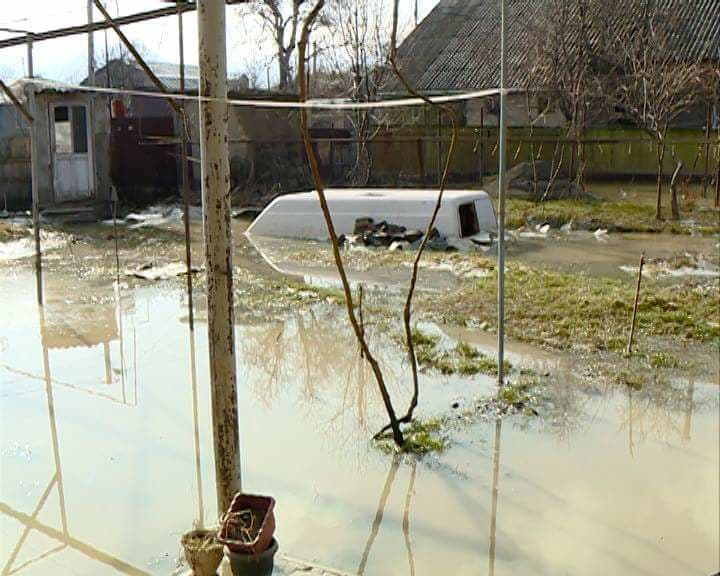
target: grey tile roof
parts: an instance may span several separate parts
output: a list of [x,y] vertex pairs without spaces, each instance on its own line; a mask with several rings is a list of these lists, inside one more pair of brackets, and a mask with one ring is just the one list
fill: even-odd
[[[449,92],[493,88],[499,86],[500,28],[500,0],[442,0],[398,48],[401,67],[411,84],[425,92]],[[660,5],[673,11],[682,23],[677,32],[678,56],[682,58],[720,61],[720,0],[656,0]],[[507,38],[508,87],[522,88],[527,85],[528,60],[531,56],[531,29],[548,0],[508,0]],[[626,0],[627,10],[640,12],[641,0]]]
[[[95,82],[96,86],[105,86],[107,82],[108,67],[110,71],[111,86],[132,90],[155,91],[156,87],[137,62],[114,59],[109,61],[109,65],[97,70]],[[148,62],[148,66],[163,83],[170,92],[176,93],[180,91],[180,65],[175,63],[155,62]],[[184,65],[186,92],[197,92],[199,84],[199,67],[194,65]],[[247,78],[241,76],[228,78],[228,91],[247,91]],[[82,83],[83,86],[89,84],[87,77]]]

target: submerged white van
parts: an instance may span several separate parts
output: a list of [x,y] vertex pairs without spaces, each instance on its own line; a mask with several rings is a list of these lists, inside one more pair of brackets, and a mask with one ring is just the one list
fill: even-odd
[[[437,199],[438,190],[424,189],[326,189],[326,197],[337,234],[353,234],[356,220],[363,218],[371,218],[376,222],[384,221],[413,230],[425,231]],[[282,238],[326,240],[328,235],[316,191],[283,195],[273,200],[247,229],[246,234]],[[464,239],[486,241],[497,232],[497,222],[494,207],[488,194],[483,191],[459,190],[445,190],[435,225],[436,230],[449,240]]]

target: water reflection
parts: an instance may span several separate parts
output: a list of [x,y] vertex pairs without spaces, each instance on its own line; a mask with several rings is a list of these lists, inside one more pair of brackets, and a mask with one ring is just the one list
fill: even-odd
[[[378,453],[368,446],[364,425],[372,431],[383,413],[353,340],[331,306],[319,306],[285,321],[237,326],[244,474],[248,489],[277,497],[281,551],[351,571],[388,576],[455,574],[573,573],[593,576],[605,573],[704,572],[716,560],[711,548],[716,542],[718,389],[698,381],[669,382],[640,390],[594,386],[567,379],[543,392],[548,402],[539,418],[481,421],[460,431],[456,443],[436,461],[412,462]],[[21,294],[33,277],[0,280],[12,307],[30,301],[10,323],[1,325],[5,366],[0,370],[2,458],[1,548],[3,573],[62,573],[61,561],[78,573],[104,573],[116,569],[127,574],[166,574],[172,571],[164,555],[176,553],[179,534],[215,516],[205,330],[187,332],[185,300],[163,287],[113,291],[104,288],[64,293],[78,303],[85,324],[70,317],[75,304],[58,302],[52,292],[36,323],[34,296]],[[447,412],[452,398],[472,399],[488,390],[480,380],[425,374],[423,416]],[[406,394],[404,368],[389,335],[371,326],[375,345],[394,374],[393,394]],[[10,454],[13,438],[34,451],[33,469]],[[104,311],[95,325],[84,308],[115,309],[115,321]],[[42,482],[32,494],[15,486],[25,479]],[[112,380],[108,386],[103,342],[109,343]],[[38,534],[52,541],[46,550],[33,550]],[[347,450],[342,437],[351,434],[358,439],[356,451]],[[631,426],[634,458],[627,458]],[[0,301],[0,318],[11,307]],[[73,550],[90,559],[89,567]]]
[[[112,384],[109,354],[109,342],[118,335],[113,316],[101,313],[97,317],[81,315],[77,318],[69,318],[63,313],[62,306],[47,300],[43,306],[43,296],[37,293],[39,329],[42,354],[42,363],[54,469],[54,473],[30,515],[13,508],[4,502],[0,502],[0,513],[20,523],[24,527],[2,570],[4,576],[28,569],[35,563],[45,559],[67,548],[74,550],[121,573],[136,576],[144,576],[148,573],[73,536],[68,527],[68,518],[61,462],[60,447],[56,419],[55,404],[49,354],[51,349],[78,346],[92,347],[98,344],[103,344],[106,370],[106,384]],[[16,562],[33,531],[37,532],[60,543],[49,550],[16,566]],[[57,529],[38,520],[54,489],[56,492],[61,528]],[[51,322],[46,319],[46,305],[50,313]],[[123,376],[123,404],[125,398]],[[36,285],[41,291],[41,282]]]
[[[360,562],[356,572],[359,576],[364,574],[370,554],[380,529],[391,492],[401,461],[400,454],[394,454],[383,486],[370,533],[361,556]],[[405,499],[403,514],[402,529],[409,567],[410,576],[415,576],[415,562],[412,550],[409,520],[412,496],[414,492],[417,464],[417,460],[412,458],[410,462],[411,473]]]
[[495,428],[493,460],[492,493],[490,528],[489,549],[488,553],[489,563],[489,576],[494,576],[495,572],[496,541],[497,523],[498,495],[499,470],[500,462],[500,445],[502,422],[502,418],[496,418]]

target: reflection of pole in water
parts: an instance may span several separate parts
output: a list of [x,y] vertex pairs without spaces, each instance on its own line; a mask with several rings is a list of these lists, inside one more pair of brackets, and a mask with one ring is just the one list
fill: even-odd
[[[119,259],[117,260],[118,272],[118,279],[115,285],[115,293],[117,317],[117,321],[119,329],[120,361],[121,383],[123,403],[126,403],[125,374],[126,369],[124,355],[124,346],[123,323],[122,311],[119,281]],[[134,400],[138,400],[136,396]]]
[[40,332],[43,355],[43,371],[45,379],[46,392],[54,459],[56,471],[56,480],[57,482],[61,521],[64,535],[68,533],[66,511],[58,440],[54,407],[54,400],[50,370],[48,349],[45,343],[45,318],[43,305],[39,305],[39,310]]
[[498,491],[499,469],[501,430],[502,420],[499,416],[496,421],[494,446],[493,469],[492,492],[492,507],[490,532],[489,557],[489,575],[493,576],[495,569],[496,529]]
[[384,512],[399,465],[400,461],[400,456],[395,454],[388,472],[386,479],[381,495],[369,538],[364,549],[357,572],[359,575],[363,575],[368,560],[370,551],[379,531],[383,518]]
[[103,341],[103,351],[105,370],[105,379],[108,386],[112,385],[112,372],[111,363],[109,341]]
[[194,334],[194,330],[190,327],[190,357],[191,377],[192,395],[193,429],[195,458],[196,480],[198,499],[198,505],[197,528],[202,528],[204,523],[204,510],[202,478],[200,448],[198,406],[195,341]]
[[[56,472],[40,499],[31,515],[15,510],[3,502],[0,502],[0,514],[5,515],[24,525],[24,529],[1,573],[5,575],[22,571],[31,564],[44,559],[68,547],[119,572],[133,576],[149,576],[148,572],[139,569],[86,543],[70,535],[68,527],[59,451],[58,437],[55,418],[53,392],[49,361],[49,355],[45,336],[46,332],[44,310],[41,304],[39,311],[40,336],[43,355],[43,366],[51,434]],[[55,540],[61,544],[15,567],[12,567],[33,529],[47,537]],[[49,497],[54,485],[57,485],[62,531],[42,523],[37,519]],[[39,291],[42,286],[37,285]]]
[[411,500],[414,490],[414,486],[416,474],[416,469],[417,461],[413,459],[412,464],[411,476],[406,497],[403,519],[403,531],[406,549],[407,551],[410,570],[410,576],[415,576],[415,564],[411,546],[409,530],[409,516]]
[[633,427],[633,418],[632,395],[632,387],[628,385],[628,432],[629,452],[631,457],[635,456],[634,455]]
[[694,386],[694,378],[689,378],[688,385],[685,415],[683,434],[683,440],[690,440],[691,436],[691,425],[693,408]]

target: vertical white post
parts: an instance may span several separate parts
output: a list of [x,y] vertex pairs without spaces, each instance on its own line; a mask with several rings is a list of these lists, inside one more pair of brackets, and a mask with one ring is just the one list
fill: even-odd
[[33,48],[33,35],[30,33],[28,33],[26,39],[27,37],[27,74],[28,78],[33,78],[34,76]]
[[225,5],[224,0],[198,0],[200,91],[201,164],[204,231],[206,252],[208,329],[213,424],[218,512],[223,513],[228,507],[235,492],[240,490],[241,484],[234,334],[230,213],[230,194],[228,132],[228,106],[224,101],[227,97]]
[[[91,86],[95,86],[95,72],[94,49],[94,36],[93,32],[88,32],[88,81]],[[87,0],[87,14],[88,24],[91,25],[94,19],[93,10],[93,0]],[[107,71],[108,75],[109,71]]]
[[505,181],[506,161],[506,95],[505,91],[506,55],[506,15],[507,7],[506,0],[501,0],[501,42],[500,93],[499,144],[498,193],[498,285],[497,289],[498,327],[498,385],[502,386],[504,382],[504,332],[505,310],[504,306],[505,286]]

